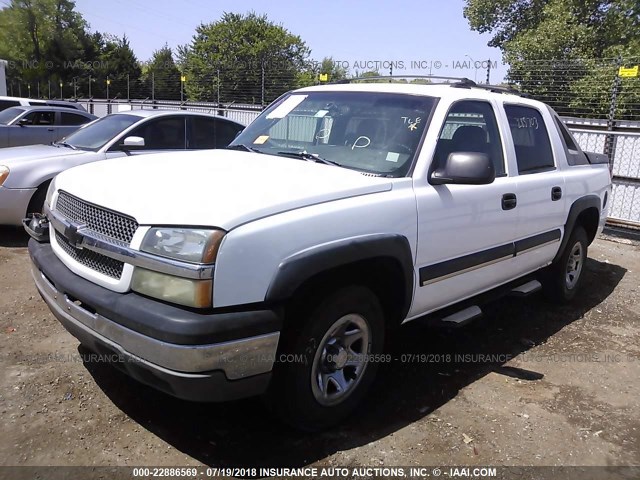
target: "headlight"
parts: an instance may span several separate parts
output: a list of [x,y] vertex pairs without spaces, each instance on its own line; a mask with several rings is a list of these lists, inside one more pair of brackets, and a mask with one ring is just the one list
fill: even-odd
[[197,263],[211,263],[215,261],[220,244],[225,234],[222,230],[176,228],[151,228],[144,237],[141,247],[141,251],[183,261]]
[[3,165],[0,165],[0,185],[1,187],[8,176],[10,171],[8,167]]
[[212,280],[195,280],[178,277],[162,273],[151,271],[137,266],[134,270],[131,288],[135,291],[155,298],[182,305],[198,308],[203,308],[210,307],[212,303]]
[[[210,264],[215,262],[220,244],[226,232],[215,229],[199,229],[161,227],[150,229],[145,235],[140,248],[144,252],[185,262],[204,264]],[[212,306],[212,279],[200,280],[189,279],[136,267],[133,273],[131,289],[139,293],[170,302],[197,308],[204,308]]]
[[56,188],[55,185],[55,177],[54,177],[49,184],[45,199],[45,205],[47,205],[50,209],[52,206],[52,198]]

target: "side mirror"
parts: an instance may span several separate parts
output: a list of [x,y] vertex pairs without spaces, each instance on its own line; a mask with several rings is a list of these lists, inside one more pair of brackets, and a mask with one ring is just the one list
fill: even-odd
[[27,118],[23,118],[19,120],[18,125],[21,126],[26,126],[31,124],[29,119]]
[[135,136],[128,136],[124,140],[119,146],[124,150],[131,150],[140,149],[145,147],[145,141],[143,137]]
[[495,170],[492,162],[488,155],[484,153],[474,152],[452,152],[448,157],[444,165],[431,173],[430,180],[431,185],[452,184],[462,184],[479,185],[492,183],[495,179]]

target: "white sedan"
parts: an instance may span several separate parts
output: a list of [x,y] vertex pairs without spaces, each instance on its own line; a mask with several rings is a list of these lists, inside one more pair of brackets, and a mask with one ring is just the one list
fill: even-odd
[[84,126],[61,141],[46,145],[38,145],[0,149],[0,225],[21,225],[22,219],[30,213],[40,212],[50,180],[61,171],[78,165],[122,156],[170,151],[224,148],[244,129],[243,125],[220,116],[184,111],[150,110],[134,110],[106,116]]

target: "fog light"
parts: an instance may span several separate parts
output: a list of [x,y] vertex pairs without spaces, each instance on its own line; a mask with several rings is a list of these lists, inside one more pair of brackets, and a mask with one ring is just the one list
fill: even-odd
[[134,291],[169,302],[196,308],[204,308],[211,307],[212,303],[212,280],[193,280],[157,272],[138,267],[135,267],[133,274],[132,283],[131,287]]

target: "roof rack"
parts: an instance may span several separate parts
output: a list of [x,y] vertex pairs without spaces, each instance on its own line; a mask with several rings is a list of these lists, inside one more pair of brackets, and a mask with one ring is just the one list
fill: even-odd
[[[477,84],[472,87],[491,91],[497,93],[504,93],[516,95],[527,98],[531,96],[518,90],[509,85],[503,85],[481,84]],[[458,86],[455,84],[451,86]]]
[[501,93],[517,95],[526,98],[532,98],[528,94],[521,92],[509,85],[479,84],[465,77],[433,76],[435,75],[416,75],[404,74],[402,75],[376,76],[366,77],[359,77],[331,82],[331,84],[347,84],[355,82],[374,80],[380,80],[403,79],[409,78],[418,79],[425,79],[452,80],[456,82],[447,84],[454,88],[477,88],[497,93]]
[[471,87],[477,84],[475,82],[465,77],[451,77],[445,76],[423,75],[418,75],[404,74],[402,75],[374,76],[360,77],[340,80],[332,83],[337,84],[346,84],[354,82],[374,80],[408,79],[406,78],[419,79],[453,80],[457,83],[450,84],[462,87],[465,86]]

